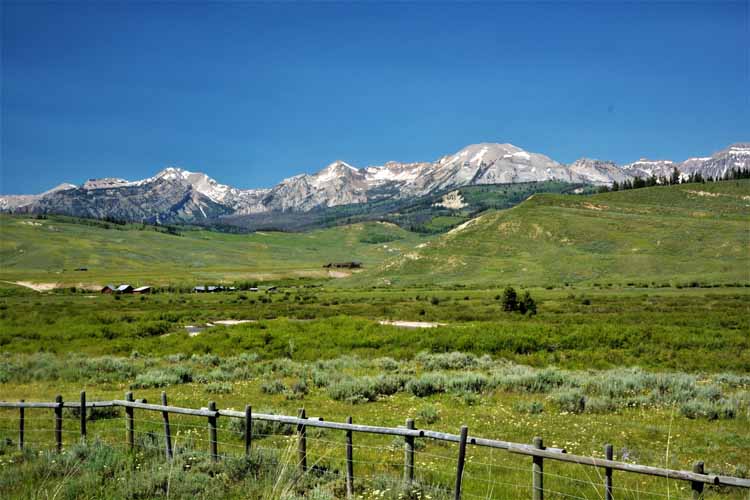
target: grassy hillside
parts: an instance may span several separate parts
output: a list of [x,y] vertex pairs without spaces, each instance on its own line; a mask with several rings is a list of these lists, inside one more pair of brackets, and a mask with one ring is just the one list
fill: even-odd
[[[218,219],[226,228],[237,227],[252,230],[261,230],[273,228],[285,231],[301,231],[367,221],[387,221],[414,232],[430,234],[444,232],[488,209],[503,209],[512,207],[535,193],[573,193],[592,191],[594,187],[555,181],[466,186],[420,197],[407,199],[390,198],[362,203],[322,208],[303,213],[291,212],[279,212],[226,216]],[[461,201],[453,207],[442,204],[446,194],[455,196]],[[215,224],[217,220],[210,220],[209,224]]]
[[625,284],[629,282],[659,284],[750,282],[750,180],[647,188],[581,197],[539,194],[511,209],[482,215],[409,252],[389,260],[376,269],[356,279],[397,285],[421,283],[462,283],[487,284],[510,283],[537,285],[568,283]]
[[[136,283],[192,282],[198,280],[226,280],[294,276],[326,276],[327,272],[322,267],[326,262],[360,260],[366,267],[377,264],[403,247],[413,247],[421,238],[390,224],[367,223],[296,234],[268,232],[249,234],[229,234],[197,229],[180,229],[180,235],[171,235],[148,226],[107,224],[91,221],[84,223],[69,218],[55,217],[40,220],[22,217],[0,216],[0,280],[72,284],[129,281]],[[83,266],[89,271],[74,271]]]
[[[148,226],[115,224],[58,217],[46,219],[0,216],[0,280],[67,284],[101,284],[106,282],[163,283],[274,278],[304,276],[323,278],[329,275],[322,267],[326,262],[361,260],[365,270],[344,281],[352,286],[432,284],[499,285],[508,283],[542,286],[570,283],[623,285],[629,283],[653,285],[703,283],[750,283],[750,180],[649,188],[585,196],[538,194],[509,210],[485,213],[438,237],[424,237],[387,223],[367,222],[300,233],[258,232],[254,234],[232,234],[182,227],[178,236]],[[464,220],[468,208],[456,209],[424,222],[436,231]],[[461,193],[469,206],[497,201],[497,191],[480,188]],[[89,271],[74,271],[83,266]]]

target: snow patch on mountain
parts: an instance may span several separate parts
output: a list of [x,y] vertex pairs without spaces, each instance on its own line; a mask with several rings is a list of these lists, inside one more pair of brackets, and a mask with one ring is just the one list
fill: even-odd
[[[134,220],[176,221],[194,218],[209,219],[223,215],[257,214],[278,211],[304,212],[318,208],[360,203],[376,200],[418,197],[438,191],[449,191],[468,185],[552,181],[605,185],[636,177],[671,177],[675,167],[683,179],[699,171],[704,177],[721,177],[730,169],[750,169],[750,143],[736,143],[708,157],[694,157],[679,163],[669,160],[654,160],[642,159],[623,166],[607,161],[582,158],[566,166],[542,154],[529,152],[509,143],[480,143],[467,146],[452,154],[443,156],[436,161],[403,163],[394,161],[359,169],[341,160],[335,161],[316,173],[293,176],[268,189],[239,189],[220,183],[203,173],[170,166],[151,177],[135,181],[118,178],[89,179],[79,187],[66,183],[39,195],[14,195],[0,196],[0,210],[60,213],[98,217],[110,216]],[[449,206],[460,200],[447,200]]]

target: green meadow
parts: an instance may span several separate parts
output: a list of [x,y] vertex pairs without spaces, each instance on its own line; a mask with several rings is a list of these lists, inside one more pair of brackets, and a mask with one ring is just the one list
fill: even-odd
[[[28,281],[63,285],[120,283],[128,281],[134,284],[188,284],[249,279],[264,280],[303,276],[322,278],[329,276],[323,265],[333,261],[361,261],[366,266],[374,265],[392,254],[419,243],[421,237],[391,224],[371,222],[301,233],[258,232],[251,234],[229,234],[197,228],[180,228],[177,235],[157,230],[152,226],[90,222],[57,216],[41,219],[0,215],[0,279],[7,281]],[[88,271],[75,271],[84,267]]]
[[[53,400],[58,393],[71,402],[85,389],[90,400],[122,398],[127,390],[154,403],[165,390],[171,404],[196,408],[214,400],[219,407],[292,415],[304,407],[310,417],[394,427],[414,417],[417,427],[455,433],[465,424],[473,435],[529,444],[535,435],[572,453],[602,457],[604,443],[612,443],[617,460],[687,470],[697,460],[705,461],[708,473],[750,477],[750,182],[731,182],[648,188],[587,196],[539,194],[508,210],[490,211],[445,233],[422,237],[391,224],[369,222],[302,233],[229,234],[182,226],[171,234],[162,228],[62,218],[0,216],[0,400]],[[344,434],[308,429],[309,474],[295,473],[296,443],[292,427],[255,422],[252,455],[242,457],[244,426],[228,418],[219,418],[220,463],[209,461],[205,418],[174,416],[176,460],[164,461],[161,415],[136,410],[137,451],[126,451],[124,412],[101,409],[90,414],[88,445],[77,444],[78,415],[64,411],[64,453],[54,453],[51,410],[27,410],[27,450],[17,452],[17,410],[0,410],[0,496],[17,498],[344,498]],[[355,434],[355,481],[357,498],[452,499],[456,446],[418,439],[415,484],[403,485],[403,439]],[[463,498],[530,498],[531,459],[502,451],[469,447]],[[545,461],[546,498],[603,498],[601,471]],[[690,484],[615,472],[615,499],[690,498]],[[86,288],[110,282],[157,285],[151,295],[104,295]],[[537,314],[503,310],[503,294],[507,285],[534,298]],[[194,285],[223,282],[243,289],[217,294],[185,293]],[[747,499],[747,491],[710,486],[705,498]],[[323,266],[326,262],[361,260],[362,271],[337,270],[336,279]],[[435,328],[405,328],[381,322],[428,322]],[[14,283],[60,285],[40,293]]]
[[[704,460],[710,472],[746,477],[750,460],[750,344],[747,308],[750,289],[733,287],[691,288],[529,288],[539,307],[536,316],[502,311],[500,289],[447,289],[357,290],[312,286],[304,281],[280,287],[277,293],[239,291],[221,294],[159,293],[147,296],[115,296],[65,291],[43,294],[8,285],[0,302],[0,385],[4,399],[52,400],[58,393],[73,401],[84,388],[90,399],[121,398],[126,391],[155,402],[163,389],[175,405],[200,408],[212,399],[222,408],[242,409],[248,403],[259,412],[294,414],[303,406],[311,416],[379,425],[402,425],[408,416],[420,427],[456,433],[460,425],[468,425],[473,435],[526,443],[539,434],[549,446],[562,446],[577,454],[601,456],[604,443],[613,443],[617,459],[687,470],[695,460]],[[343,434],[332,431],[312,431],[307,442],[310,461],[318,467],[301,480],[294,473],[296,447],[292,427],[260,425],[252,457],[242,458],[242,428],[228,418],[220,421],[220,440],[224,465],[213,465],[207,456],[206,427],[202,419],[174,417],[177,469],[164,464],[160,415],[138,412],[139,450],[134,456],[123,450],[124,421],[121,413],[98,415],[89,424],[89,433],[99,440],[87,446],[75,445],[78,421],[74,414],[65,418],[66,449],[62,458],[52,452],[51,412],[34,410],[27,455],[16,453],[15,411],[1,411],[5,444],[0,449],[0,489],[13,496],[60,495],[65,498],[109,497],[118,485],[116,499],[219,494],[231,498],[342,498]],[[355,447],[358,495],[362,498],[450,498],[456,447],[425,441],[417,451],[416,483],[406,491],[399,480],[403,465],[403,441],[357,434]],[[465,482],[466,498],[515,498],[529,496],[529,459],[472,447]],[[553,497],[599,498],[602,492],[595,470],[549,463],[547,485]],[[690,487],[673,481],[617,474],[622,498],[684,498]],[[402,319],[443,323],[435,329],[407,329],[378,323]],[[207,327],[194,337],[184,328],[228,319],[252,321],[244,324]],[[742,491],[710,487],[707,498],[744,498]],[[52,469],[56,479],[39,480]]]
[[750,180],[647,188],[585,196],[539,194],[508,210],[486,213],[411,251],[387,260],[376,269],[359,276],[359,283],[372,282],[396,285],[463,283],[489,286],[498,282],[543,286],[564,283],[595,284],[660,283],[673,284],[696,282],[717,283],[750,283]]

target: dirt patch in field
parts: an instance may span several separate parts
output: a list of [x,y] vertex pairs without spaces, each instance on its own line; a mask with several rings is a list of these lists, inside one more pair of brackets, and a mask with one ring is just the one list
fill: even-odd
[[[212,324],[217,325],[221,325],[230,326],[240,324],[255,322],[258,322],[255,320],[218,320],[220,321],[216,321],[212,322]],[[207,326],[211,326],[210,322]]]
[[25,281],[18,281],[14,282],[10,281],[4,281],[7,283],[15,284],[21,286],[34,290],[38,292],[43,292],[50,291],[58,287],[58,283],[36,283]]
[[47,283],[38,283],[27,281],[2,281],[5,283],[14,284],[28,288],[38,292],[45,292],[60,288],[75,287],[79,289],[94,292],[100,291],[102,287],[100,285],[96,285],[80,283],[75,284]]
[[[209,322],[204,325],[187,325],[184,327],[190,337],[196,336],[208,328],[218,325],[226,326],[230,326],[248,323],[253,323],[258,321],[256,320],[237,320],[231,319],[229,320],[220,320]],[[166,334],[163,336],[167,336],[171,334]]]
[[435,328],[439,326],[446,326],[446,323],[432,322],[404,321],[397,321],[381,320],[378,324],[384,325],[401,327],[406,328]]
[[351,276],[351,272],[339,271],[329,270],[328,273],[328,277],[333,278],[339,279],[342,278],[347,278]]
[[592,210],[601,211],[609,208],[607,205],[598,205],[587,202],[584,202],[582,206],[585,208]]
[[703,197],[712,197],[710,198],[725,197],[740,199],[746,201],[750,200],[750,196],[745,195],[743,196],[738,196],[727,193],[722,193],[710,192],[699,190],[685,190],[686,193],[695,195]]

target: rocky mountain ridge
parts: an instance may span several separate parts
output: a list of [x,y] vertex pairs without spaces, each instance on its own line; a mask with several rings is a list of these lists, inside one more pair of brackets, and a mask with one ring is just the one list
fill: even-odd
[[596,185],[607,185],[636,177],[669,177],[675,168],[684,176],[700,173],[705,177],[721,177],[730,169],[750,169],[750,143],[734,144],[708,157],[692,158],[682,162],[642,159],[620,167],[613,162],[583,158],[566,166],[542,154],[529,152],[510,144],[482,143],[468,146],[454,154],[445,156],[434,162],[388,162],[381,166],[355,167],[343,161],[336,161],[314,174],[301,174],[286,179],[269,189],[241,189],[221,184],[203,173],[170,167],[149,178],[136,181],[114,178],[91,179],[79,186],[63,184],[38,195],[0,195],[0,211],[31,213],[55,213],[79,216],[163,223],[170,222],[188,222],[218,219],[227,215],[259,214],[273,212],[305,212],[315,209],[390,199],[407,199],[470,185],[549,181],[553,180]]

